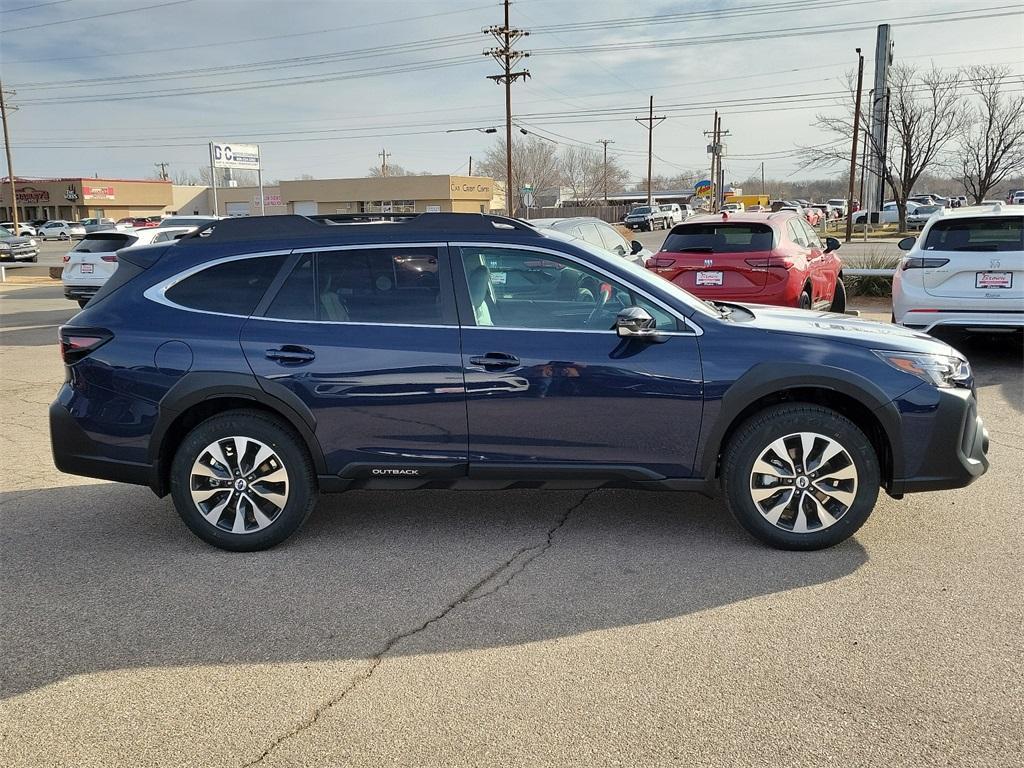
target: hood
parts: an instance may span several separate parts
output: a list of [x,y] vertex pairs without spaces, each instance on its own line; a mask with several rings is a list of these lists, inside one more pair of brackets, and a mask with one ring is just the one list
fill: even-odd
[[863,319],[854,316],[824,311],[812,311],[753,304],[737,304],[754,314],[754,320],[749,322],[757,327],[767,331],[839,341],[871,349],[884,349],[920,353],[932,353],[963,357],[947,344],[927,334],[888,323]]
[[12,237],[0,239],[0,243],[2,243],[13,247],[30,244],[31,237],[22,236],[14,236]]

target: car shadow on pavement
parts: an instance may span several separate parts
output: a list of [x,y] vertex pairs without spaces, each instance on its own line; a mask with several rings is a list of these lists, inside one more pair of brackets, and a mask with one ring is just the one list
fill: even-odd
[[[939,329],[934,335],[942,341],[949,344],[958,350],[967,358],[975,372],[978,389],[994,386],[999,387],[1006,403],[1019,412],[1024,412],[1024,378],[1020,375],[1024,362],[1024,333],[976,333],[964,331]],[[983,392],[979,397],[984,398]]]
[[[145,488],[101,483],[0,494],[3,525],[3,620],[0,630],[4,698],[82,674],[130,668],[362,659],[382,654],[431,653],[506,646],[652,622],[843,578],[867,561],[865,550],[853,539],[822,553],[784,553],[761,546],[739,529],[719,502],[688,494],[623,491],[452,491],[356,492],[323,498],[304,528],[284,545],[263,553],[231,554],[208,547],[186,530],[167,499],[157,499]],[[457,631],[443,618],[460,611]]]

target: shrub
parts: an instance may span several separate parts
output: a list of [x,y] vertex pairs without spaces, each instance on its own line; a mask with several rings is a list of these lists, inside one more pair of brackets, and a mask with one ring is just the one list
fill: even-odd
[[[843,280],[849,295],[854,296],[871,296],[884,297],[891,296],[892,290],[892,278],[888,276],[867,276],[844,274]],[[900,255],[888,254],[883,251],[877,250],[867,256],[846,262],[845,267],[850,268],[883,269],[896,269],[901,259]]]

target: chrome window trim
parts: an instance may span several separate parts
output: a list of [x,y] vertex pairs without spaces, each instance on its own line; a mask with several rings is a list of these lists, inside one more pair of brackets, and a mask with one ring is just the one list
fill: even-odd
[[[476,241],[459,242],[449,241],[449,247],[489,247],[501,249],[513,249],[547,254],[568,259],[602,274],[610,279],[626,286],[660,307],[685,325],[693,332],[666,331],[664,335],[681,336],[701,336],[704,330],[697,324],[664,302],[626,280],[586,260],[564,252],[531,245],[526,245],[515,243],[496,243]],[[495,326],[482,326],[472,325],[465,328],[488,328],[496,330],[522,330],[587,333],[614,333],[614,330],[602,331],[559,329],[519,328],[503,328]]]

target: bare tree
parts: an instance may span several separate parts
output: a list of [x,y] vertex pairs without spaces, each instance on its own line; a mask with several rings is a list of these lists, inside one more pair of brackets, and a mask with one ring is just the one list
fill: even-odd
[[[415,172],[407,169],[399,165],[389,163],[387,166],[387,177],[394,177],[424,175],[430,175],[429,172]],[[380,166],[374,166],[368,169],[367,177],[381,177],[384,175]]]
[[561,149],[558,155],[558,169],[562,184],[570,189],[574,200],[583,205],[595,204],[603,199],[607,183],[607,190],[617,191],[628,181],[630,174],[614,156],[609,156],[606,169],[602,153],[589,147],[569,146]]
[[[942,155],[951,141],[962,133],[966,111],[959,91],[962,84],[960,74],[944,72],[936,67],[922,73],[913,66],[899,64],[890,69],[889,98],[889,147],[884,147],[871,136],[869,150],[877,156],[886,156],[886,163],[882,170],[884,179],[891,191],[898,210],[900,230],[906,230],[907,200],[925,171],[941,163]],[[849,98],[844,101],[845,110],[840,116],[819,114],[816,121],[819,128],[841,138],[826,144],[804,148],[808,158],[803,167],[830,166],[849,161],[849,142],[852,138],[854,93],[851,85]],[[860,128],[864,132],[869,118],[864,114]],[[852,73],[847,79],[852,84]]]
[[1007,68],[989,65],[980,65],[967,68],[966,77],[978,103],[971,108],[961,134],[955,162],[965,192],[978,204],[988,195],[989,191],[1009,176],[1024,170],[1024,95],[1011,96],[1004,91],[1011,71]]
[[504,140],[500,139],[489,148],[477,168],[478,172],[505,184],[506,194],[513,194],[518,207],[522,207],[521,190],[524,184],[530,184],[536,193],[561,187],[561,175],[555,145],[531,136],[521,140],[513,139],[512,164],[513,177],[510,184],[506,184],[506,152]]

